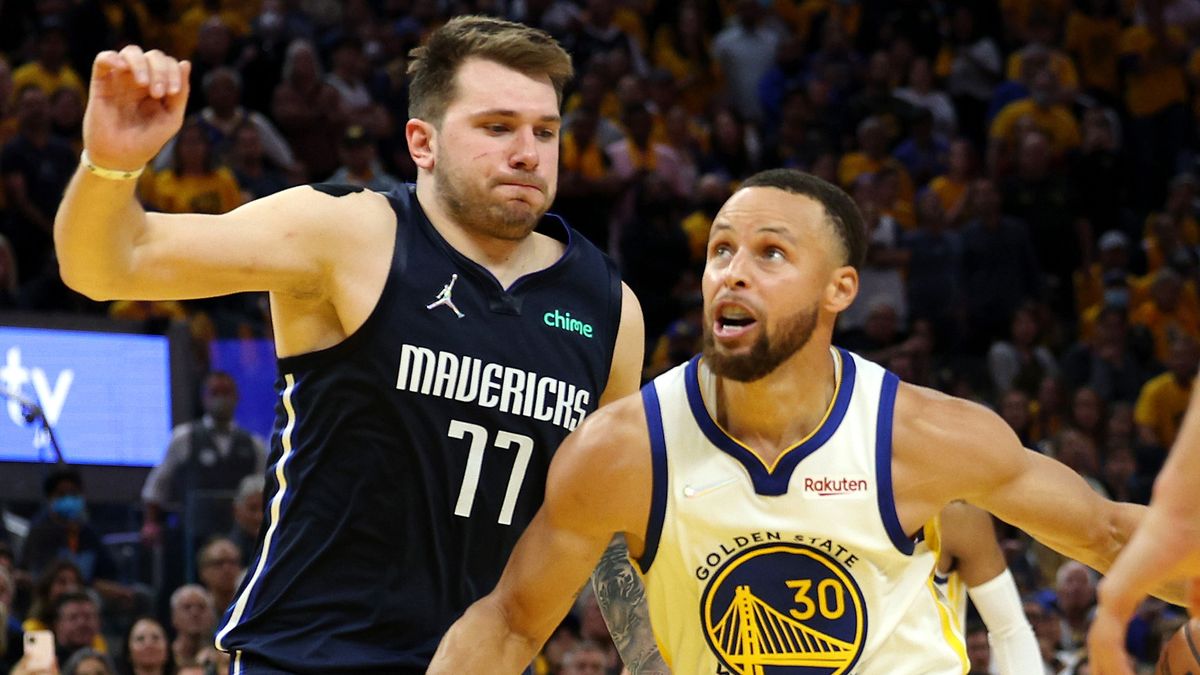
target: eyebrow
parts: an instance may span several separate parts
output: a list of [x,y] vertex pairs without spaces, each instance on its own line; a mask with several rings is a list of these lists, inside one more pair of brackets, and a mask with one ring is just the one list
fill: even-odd
[[[768,233],[777,235],[794,243],[799,240],[790,229],[782,226],[771,225],[757,227],[754,231],[755,234],[762,233]],[[718,221],[713,224],[711,229],[713,231],[733,230],[732,226],[727,223]]]
[[[497,109],[489,109],[473,113],[471,117],[475,118],[498,117],[520,117],[521,113],[511,109],[495,108]],[[562,117],[557,114],[546,114],[537,119],[542,122],[553,123],[562,123]]]

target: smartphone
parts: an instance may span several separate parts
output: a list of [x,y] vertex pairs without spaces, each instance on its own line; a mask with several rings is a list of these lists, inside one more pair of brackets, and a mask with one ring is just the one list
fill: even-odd
[[30,670],[50,670],[54,667],[55,655],[55,644],[53,632],[47,630],[25,631],[23,640],[24,652],[27,658],[26,667]]

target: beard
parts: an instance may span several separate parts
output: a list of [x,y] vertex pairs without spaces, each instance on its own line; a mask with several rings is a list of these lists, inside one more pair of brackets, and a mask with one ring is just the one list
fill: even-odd
[[815,329],[818,316],[818,307],[815,302],[808,310],[801,309],[783,320],[777,336],[773,339],[766,329],[762,331],[747,353],[737,355],[720,352],[713,335],[712,322],[706,322],[703,337],[703,357],[714,374],[737,382],[751,382],[761,379],[775,370],[779,365],[801,349],[809,342]]
[[503,240],[518,241],[525,238],[533,231],[551,203],[553,196],[541,178],[531,174],[520,175],[520,179],[541,186],[546,199],[540,208],[521,201],[497,199],[488,189],[479,187],[454,167],[442,161],[435,164],[434,171],[437,196],[448,214],[461,226],[470,231]]

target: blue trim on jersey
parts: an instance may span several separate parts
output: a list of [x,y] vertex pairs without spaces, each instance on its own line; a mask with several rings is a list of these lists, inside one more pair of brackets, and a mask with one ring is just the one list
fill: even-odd
[[894,405],[899,382],[899,378],[894,373],[885,372],[881,388],[877,421],[876,451],[877,493],[878,508],[885,528],[894,546],[904,555],[912,555],[915,548],[914,541],[906,535],[899,521],[895,505],[892,477],[892,436]]
[[645,536],[645,545],[642,555],[636,560],[643,575],[648,573],[655,559],[663,526],[667,501],[667,458],[665,436],[662,423],[661,408],[653,380],[641,389],[641,393],[646,414],[649,434],[652,465],[652,501]]
[[728,435],[712,418],[705,405],[700,391],[698,367],[700,356],[695,357],[686,365],[685,384],[688,401],[694,418],[709,441],[742,464],[750,476],[756,493],[765,496],[776,496],[786,494],[794,471],[801,461],[822,447],[838,429],[847,411],[855,384],[856,370],[854,358],[846,351],[838,348],[842,365],[841,379],[837,389],[837,397],[827,418],[822,425],[800,444],[784,451],[773,471],[767,469],[762,460],[745,446]]

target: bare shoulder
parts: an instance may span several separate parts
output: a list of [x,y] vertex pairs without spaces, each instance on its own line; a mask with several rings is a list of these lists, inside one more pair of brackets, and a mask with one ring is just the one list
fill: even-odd
[[649,436],[640,394],[635,393],[613,402],[589,416],[560,446],[551,465],[547,483],[546,503],[554,506],[551,512],[569,518],[588,517],[592,527],[609,535],[614,532],[627,532],[638,540],[642,537],[649,510],[652,475]]
[[947,502],[964,498],[991,485],[1001,483],[1017,470],[1024,457],[1024,450],[1015,434],[996,413],[979,404],[923,387],[902,383],[897,393],[893,434],[894,460],[909,470],[916,470],[933,481]]

